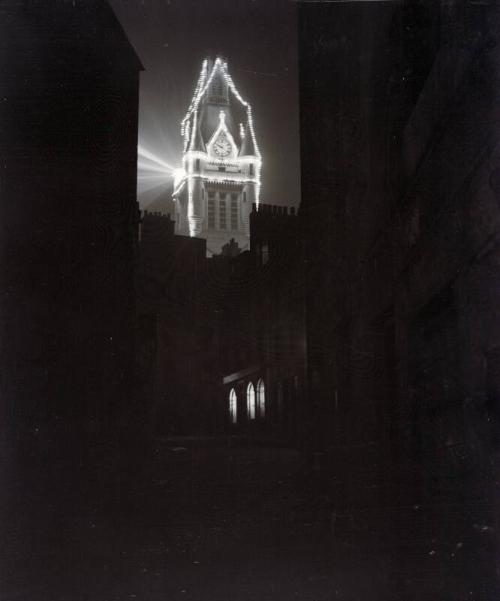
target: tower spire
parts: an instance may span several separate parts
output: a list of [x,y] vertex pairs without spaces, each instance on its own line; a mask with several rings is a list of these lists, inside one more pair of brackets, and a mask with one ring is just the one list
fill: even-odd
[[207,255],[218,254],[232,237],[237,243],[242,251],[249,247],[249,215],[253,203],[259,205],[261,157],[255,135],[251,106],[239,93],[228,71],[227,63],[222,57],[204,60],[193,97],[181,126],[181,133],[184,138],[183,169],[177,180],[173,196],[176,203],[176,231],[182,235],[199,236],[207,239]]

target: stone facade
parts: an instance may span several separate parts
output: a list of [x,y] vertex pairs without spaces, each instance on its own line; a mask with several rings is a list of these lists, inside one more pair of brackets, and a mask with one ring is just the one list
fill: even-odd
[[324,455],[339,536],[376,541],[388,566],[390,598],[494,599],[497,594],[498,493],[495,475],[498,469],[498,408],[495,300],[498,292],[497,241],[500,229],[496,184],[498,133],[498,9],[491,3],[407,2],[397,7],[386,5],[301,5],[301,120],[303,202],[301,208],[306,219],[308,276],[307,323],[310,398],[318,398],[316,435]]

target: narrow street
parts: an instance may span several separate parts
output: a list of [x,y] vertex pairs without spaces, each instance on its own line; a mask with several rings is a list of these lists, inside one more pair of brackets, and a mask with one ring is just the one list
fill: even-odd
[[[186,438],[157,441],[156,462],[148,485],[134,493],[129,508],[111,515],[97,512],[90,516],[74,515],[53,532],[51,541],[46,540],[31,548],[32,559],[12,558],[11,586],[1,597],[6,600],[47,601],[86,600],[92,601],[159,600],[288,600],[299,599],[312,601],[374,599],[380,591],[383,572],[381,561],[364,558],[352,547],[335,540],[332,528],[332,510],[330,500],[317,489],[314,478],[306,476],[297,451],[290,449],[252,444],[243,440]],[[44,573],[33,574],[34,565],[46,567]]]

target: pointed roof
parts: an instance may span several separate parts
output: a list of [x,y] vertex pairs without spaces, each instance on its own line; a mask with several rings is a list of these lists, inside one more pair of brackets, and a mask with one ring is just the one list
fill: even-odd
[[250,127],[247,121],[245,128],[245,134],[242,141],[241,147],[239,152],[239,156],[258,156],[255,146],[254,141]]
[[185,144],[185,149],[195,149],[198,142],[198,127],[201,116],[200,111],[202,104],[207,101],[210,93],[214,94],[215,88],[219,88],[221,82],[223,95],[229,94],[243,107],[247,114],[246,135],[240,151],[240,156],[255,156],[260,157],[260,152],[255,137],[250,104],[241,97],[228,71],[227,62],[219,56],[213,63],[207,59],[204,60],[194,94],[186,114],[181,123],[181,134],[184,138]]
[[228,89],[228,84],[222,68],[223,63],[217,62],[216,61],[210,73],[210,71],[208,66],[207,70],[210,74],[209,77],[209,83],[207,83],[207,88],[205,98],[208,102],[214,101],[218,104],[229,104]]

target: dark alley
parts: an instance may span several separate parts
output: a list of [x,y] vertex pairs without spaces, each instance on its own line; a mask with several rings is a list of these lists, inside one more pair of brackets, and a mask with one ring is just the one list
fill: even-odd
[[81,513],[81,502],[65,502],[65,519],[53,522],[51,529],[39,522],[32,524],[30,549],[16,547],[17,529],[28,527],[14,517],[1,537],[9,546],[9,557],[4,559],[1,597],[9,600],[28,598],[32,601],[79,599],[101,599],[105,601],[182,599],[261,600],[367,600],[380,593],[387,564],[382,554],[343,541],[342,516],[338,519],[317,475],[304,466],[296,450],[267,443],[231,437],[217,438],[190,437],[158,440],[150,476],[136,490],[125,490],[109,512],[98,503],[86,514]]
[[500,4],[485,0],[0,0],[0,601],[294,601],[498,601],[500,593]]

